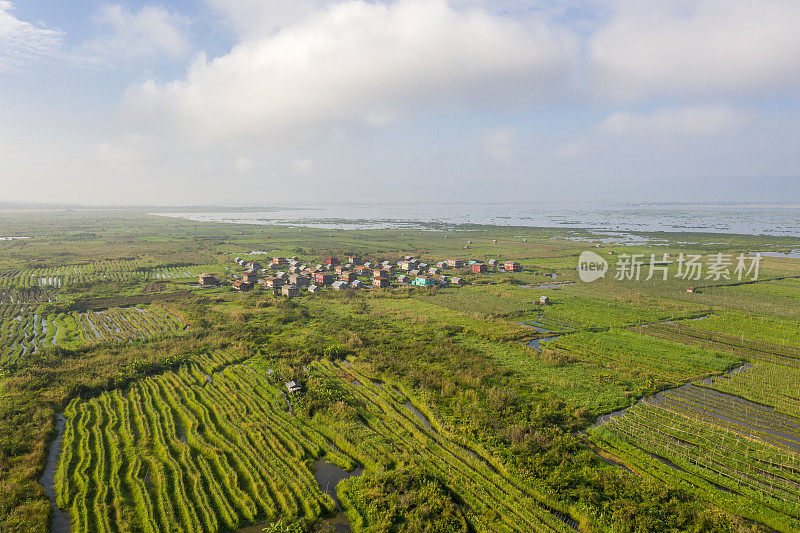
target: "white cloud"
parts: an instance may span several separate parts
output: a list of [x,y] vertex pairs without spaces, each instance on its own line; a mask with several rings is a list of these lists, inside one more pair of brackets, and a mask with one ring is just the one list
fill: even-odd
[[280,167],[275,162],[261,154],[252,156],[247,156],[241,155],[236,157],[234,161],[234,165],[237,170],[243,174],[252,173],[257,171],[257,175],[262,175],[266,172],[274,173]]
[[514,150],[513,145],[517,136],[517,129],[509,127],[503,127],[485,132],[481,141],[484,151],[495,160],[502,162],[510,161],[514,155]]
[[581,140],[582,141],[571,141],[555,147],[554,153],[557,157],[569,159],[580,157],[586,150],[585,142]]
[[[246,39],[271,35],[277,30],[296,23],[308,17],[310,13],[324,7],[347,2],[347,0],[206,0],[206,4],[235,30],[239,36]],[[544,13],[551,15],[558,15],[568,10],[573,16],[577,12],[592,12],[595,7],[587,8],[585,0],[449,0],[448,4],[459,9],[477,9],[508,17],[525,17],[533,13],[540,15]]]
[[308,174],[312,172],[313,168],[313,161],[309,158],[304,159],[296,160],[291,164],[295,171],[301,174]]
[[61,46],[63,31],[43,28],[17,18],[11,13],[14,8],[12,2],[5,0],[0,0],[0,72],[7,69],[21,66],[32,58],[39,56],[53,56]]
[[239,156],[234,160],[234,165],[236,169],[242,172],[248,172],[258,167],[258,162],[248,157],[243,156]]
[[365,113],[364,118],[365,125],[375,128],[382,128],[397,121],[399,119],[397,112],[389,110],[376,110]]
[[715,105],[707,105],[678,108],[665,108],[646,113],[618,112],[607,117],[600,125],[600,130],[611,135],[657,138],[680,136],[712,136],[731,132],[739,129],[747,119],[743,114],[725,106]]
[[98,37],[80,45],[75,53],[82,61],[104,65],[123,63],[133,60],[161,57],[175,60],[185,57],[191,52],[191,46],[184,34],[188,21],[184,18],[168,11],[161,7],[151,6],[144,6],[137,13],[119,4],[104,4],[96,15],[96,23],[107,31]]
[[733,94],[768,94],[800,88],[800,3],[795,0],[680,0],[669,2],[658,0],[626,1],[618,0],[611,20],[593,35],[587,44],[596,87],[600,93],[615,99],[636,99],[657,96],[679,96]]
[[163,160],[163,154],[153,138],[147,135],[127,134],[118,138],[102,142],[98,144],[95,154],[100,162],[115,165],[137,165],[158,163]]
[[[35,76],[1,76],[0,103],[0,157],[4,198],[63,201],[208,203],[213,202],[377,200],[415,199],[420,183],[461,200],[513,199],[534,182],[566,184],[573,179],[575,199],[596,200],[585,185],[606,180],[642,180],[694,176],[797,175],[800,171],[799,48],[793,28],[800,0],[749,2],[742,0],[672,0],[668,2],[605,0],[590,5],[579,0],[207,0],[218,17],[202,20],[210,11],[193,3],[165,9],[142,5],[176,3],[112,0],[92,18],[95,3],[67,15],[75,36],[16,19],[23,16],[8,1],[0,0],[0,68],[38,69]],[[227,45],[226,20],[240,43],[216,58],[190,57],[189,34],[212,51]],[[107,113],[117,87],[133,83],[122,102],[125,117]],[[167,79],[142,83],[143,71],[172,72]],[[60,9],[41,15],[49,26],[63,26]],[[80,67],[127,66],[113,73]],[[212,28],[205,36],[189,29]]]
[[125,98],[128,116],[156,128],[167,127],[181,136],[215,143],[262,143],[266,141],[291,141],[318,133],[320,126],[351,122],[381,123],[408,109],[417,110],[425,106],[443,107],[483,100],[505,101],[543,97],[568,69],[573,47],[567,35],[548,28],[544,22],[523,24],[478,10],[457,11],[442,0],[402,0],[388,5],[356,0],[333,5],[271,36],[245,41],[233,48],[229,54],[209,61],[201,55],[189,68],[186,79],[163,84],[152,81],[132,87]]
[[225,19],[242,38],[249,39],[271,35],[279,29],[302,20],[317,9],[333,2],[328,0],[206,0],[208,5]]

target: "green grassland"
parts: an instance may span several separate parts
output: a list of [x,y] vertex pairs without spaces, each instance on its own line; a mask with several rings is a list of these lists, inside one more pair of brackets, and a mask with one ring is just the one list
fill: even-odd
[[[671,264],[667,280],[615,280],[613,271],[624,254],[733,254],[800,247],[799,239],[664,233],[640,234],[659,246],[599,243],[604,236],[580,230],[475,226],[336,231],[303,227],[190,222],[128,210],[0,212],[0,234],[31,238],[0,242],[0,531],[48,531],[50,511],[40,478],[59,412],[67,419],[55,481],[58,505],[69,513],[75,531],[232,531],[255,522],[276,531],[330,531],[339,512],[335,501],[314,481],[315,464],[321,457],[345,469],[364,468],[335,488],[343,513],[355,531],[728,531],[794,530],[799,516],[790,492],[797,480],[797,455],[768,432],[779,420],[788,429],[798,416],[800,260],[764,257],[758,283],[737,284],[728,279],[684,281]],[[519,260],[523,273],[447,271],[468,281],[465,287],[329,291],[287,300],[261,288],[242,295],[231,290],[230,280],[245,271],[232,260],[296,256],[312,266],[328,255],[356,254],[373,262],[413,255],[430,264],[449,258]],[[658,407],[641,403],[627,416],[588,431],[597,417],[692,380],[696,391]],[[611,262],[605,279],[583,284],[575,269],[582,250],[593,250]],[[728,427],[709,417],[687,416],[708,393],[738,399],[714,404],[738,423]],[[737,407],[742,400],[775,409],[753,431]],[[203,290],[195,285],[200,271],[218,274],[222,286]],[[284,382],[300,381],[304,391],[289,396]],[[750,368],[723,378],[724,372],[746,361]],[[528,342],[560,335],[533,348]],[[601,458],[623,462],[634,474]],[[539,296],[548,296],[551,305],[538,305]],[[675,471],[653,455],[683,468]]]
[[741,361],[733,355],[700,347],[688,346],[676,342],[648,337],[629,330],[612,329],[605,332],[592,333],[584,332],[563,336],[548,343],[546,349],[564,353],[567,358],[579,359],[612,369],[621,369],[629,375],[662,382],[662,384],[673,384],[718,373]]
[[773,407],[776,412],[783,413],[800,419],[800,367],[761,361],[756,361],[746,373],[737,373],[713,380],[711,385],[714,389],[747,399],[757,403]]
[[800,320],[774,315],[756,315],[733,311],[725,311],[703,320],[691,322],[692,327],[703,330],[736,336],[753,341],[774,343],[796,348],[800,348],[800,337],[797,333],[800,329]]

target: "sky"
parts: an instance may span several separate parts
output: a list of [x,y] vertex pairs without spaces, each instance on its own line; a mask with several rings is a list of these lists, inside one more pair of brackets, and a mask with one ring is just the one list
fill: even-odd
[[286,202],[630,200],[654,201],[717,200],[800,201],[800,3],[796,0],[493,0],[166,0],[109,2],[90,0],[0,0],[0,201],[159,205],[224,204],[255,205]]

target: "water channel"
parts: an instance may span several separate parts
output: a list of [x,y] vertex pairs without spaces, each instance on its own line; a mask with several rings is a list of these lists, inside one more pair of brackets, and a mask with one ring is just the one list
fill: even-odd
[[56,472],[61,449],[61,445],[66,425],[66,419],[62,414],[58,414],[56,420],[56,438],[50,444],[45,468],[38,482],[44,487],[44,491],[50,501],[51,513],[51,518],[50,529],[51,533],[69,533],[71,528],[71,524],[67,513],[59,508],[56,502],[54,477]]

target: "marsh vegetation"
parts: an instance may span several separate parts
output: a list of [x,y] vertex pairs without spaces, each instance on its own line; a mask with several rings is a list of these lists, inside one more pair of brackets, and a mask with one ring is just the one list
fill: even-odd
[[[797,310],[800,265],[793,258],[765,258],[758,284],[707,283],[700,293],[687,294],[684,280],[578,282],[575,265],[584,243],[574,241],[575,231],[487,227],[409,233],[401,230],[289,231],[284,227],[189,222],[131,213],[98,213],[89,232],[85,218],[60,213],[14,218],[9,226],[38,237],[0,242],[0,530],[45,532],[50,526],[50,503],[40,480],[60,415],[65,425],[54,473],[54,496],[76,531],[232,531],[255,523],[274,531],[330,531],[344,515],[355,531],[523,531],[798,530],[800,316]],[[231,258],[264,261],[264,253],[314,264],[326,257],[351,254],[376,263],[413,254],[431,264],[451,258],[510,259],[523,264],[523,272],[460,272],[467,286],[324,291],[287,300],[262,287],[242,295],[231,290],[228,279],[244,272]],[[734,253],[771,244],[797,248],[796,239],[728,236],[724,245],[686,244],[719,241],[712,236],[659,234],[674,250]],[[321,463],[359,474],[339,481],[333,494],[314,477]],[[214,289],[196,287],[199,272],[216,272],[223,283]],[[602,250],[645,254],[646,245],[602,246]],[[595,426],[598,416],[629,407],[625,414]],[[290,380],[302,384],[301,392],[287,392]],[[535,303],[546,294],[550,305]]]

